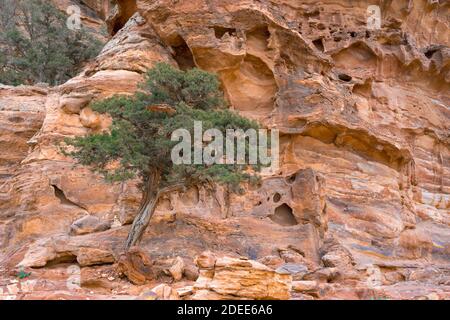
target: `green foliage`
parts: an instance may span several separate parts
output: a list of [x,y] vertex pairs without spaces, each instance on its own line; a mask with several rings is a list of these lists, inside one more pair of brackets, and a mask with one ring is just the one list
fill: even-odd
[[17,278],[22,279],[29,278],[27,277],[31,276],[31,272],[28,273],[23,270],[21,270],[17,273],[16,277],[17,275]]
[[[92,166],[101,172],[111,181],[123,181],[139,175],[144,180],[154,169],[161,174],[161,187],[183,182],[186,186],[214,181],[230,186],[235,191],[239,190],[239,184],[243,181],[256,181],[255,177],[248,173],[250,168],[244,165],[227,165],[223,164],[203,165],[173,165],[171,158],[171,150],[178,142],[171,141],[171,136],[174,130],[181,128],[188,130],[194,136],[194,121],[202,121],[203,130],[214,128],[224,132],[228,129],[258,129],[258,124],[224,108],[224,102],[217,77],[212,74],[196,69],[185,72],[176,69],[166,64],[158,64],[149,71],[145,82],[142,86],[143,91],[131,96],[117,96],[95,103],[91,106],[93,110],[103,114],[108,112],[113,121],[109,132],[65,140],[66,144],[74,147],[74,151],[66,153],[78,160],[80,164]],[[156,104],[164,104],[173,109],[174,113],[149,111],[148,107]],[[251,172],[260,169],[256,166]]]
[[216,76],[210,73],[205,72],[199,69],[191,69],[186,72],[173,68],[167,64],[160,64],[159,66],[148,71],[147,76],[147,80],[143,86],[144,89],[152,93],[152,103],[166,103],[172,105],[183,102],[195,109],[200,109],[205,110],[224,106],[223,94],[219,90],[220,83]]
[[66,16],[49,1],[37,0],[0,0],[0,83],[12,85],[29,84],[43,82],[55,85],[65,82],[76,74],[82,64],[97,55],[102,46],[101,42],[90,35],[86,30],[74,31],[69,30],[66,25]]

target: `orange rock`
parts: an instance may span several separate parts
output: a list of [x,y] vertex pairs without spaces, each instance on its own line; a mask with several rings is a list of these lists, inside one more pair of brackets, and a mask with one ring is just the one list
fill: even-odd
[[[279,129],[281,134],[280,169],[276,174],[263,177],[260,187],[244,186],[245,195],[231,195],[229,208],[219,187],[214,192],[199,186],[182,193],[172,193],[162,200],[141,244],[142,255],[136,251],[134,259],[122,261],[125,271],[137,284],[152,280],[152,258],[172,262],[162,267],[168,271],[176,256],[185,262],[184,277],[197,283],[195,298],[232,298],[241,282],[249,285],[239,298],[264,297],[261,284],[277,282],[274,296],[288,298],[282,280],[271,270],[290,263],[307,266],[311,281],[332,281],[322,298],[353,299],[387,297],[401,298],[446,297],[448,283],[441,273],[426,270],[448,270],[450,209],[450,150],[448,140],[449,63],[448,14],[447,6],[391,1],[383,7],[383,23],[380,30],[366,30],[367,4],[352,1],[352,10],[336,1],[324,0],[318,5],[288,0],[258,1],[205,1],[120,1],[107,20],[111,38],[99,56],[77,76],[59,87],[34,86],[0,87],[0,269],[18,264],[40,268],[47,281],[62,291],[50,294],[38,286],[26,297],[69,298],[103,298],[103,293],[73,293],[62,290],[66,283],[48,265],[60,268],[65,263],[105,263],[121,253],[120,247],[136,214],[141,195],[136,181],[109,185],[98,175],[61,154],[57,145],[65,138],[107,130],[112,120],[89,109],[88,103],[118,94],[129,95],[136,91],[147,69],[162,61],[187,70],[195,66],[217,73],[230,107],[243,115],[260,122],[262,127]],[[68,236],[73,221],[87,215],[99,217],[100,224],[115,220],[114,229],[74,236]],[[380,270],[381,292],[368,287],[364,270],[371,265]],[[106,3],[86,0],[86,4],[103,17],[110,9]],[[220,266],[221,254],[246,256],[250,259]],[[135,285],[121,290],[122,297],[134,298]],[[83,23],[98,28],[101,19],[84,17]],[[155,111],[173,113],[167,106],[150,106]],[[199,270],[186,262],[196,256]],[[271,272],[248,261],[264,262]],[[329,237],[335,237],[336,243],[328,244]],[[56,1],[64,7],[66,1]],[[179,267],[174,276],[179,279]]]
[[289,299],[290,295],[289,291],[292,279],[290,275],[280,274],[256,261],[226,257],[217,258],[217,260],[213,270],[207,269],[201,270],[200,276],[195,285],[193,299],[226,299],[231,297],[245,299]]

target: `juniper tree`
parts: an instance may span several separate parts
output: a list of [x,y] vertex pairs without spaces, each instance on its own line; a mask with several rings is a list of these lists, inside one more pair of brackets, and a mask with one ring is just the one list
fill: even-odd
[[252,174],[259,169],[259,165],[252,166],[233,164],[173,164],[171,157],[172,149],[178,142],[171,139],[173,131],[182,128],[193,134],[195,121],[201,121],[204,130],[215,128],[225,133],[226,129],[257,129],[257,124],[225,108],[225,104],[217,76],[198,69],[194,69],[184,72],[162,63],[149,70],[139,91],[132,96],[115,96],[92,104],[92,109],[102,114],[109,114],[112,119],[112,124],[108,132],[92,134],[82,137],[66,139],[65,143],[74,149],[70,152],[65,152],[82,163],[102,173],[108,181],[123,181],[137,177],[141,179],[142,195],[141,204],[125,244],[126,250],[138,243],[149,223],[161,196],[167,192],[201,184],[212,185],[221,184],[231,191],[239,191],[241,182],[245,181],[254,182],[258,179]]
[[84,28],[80,30],[69,30],[66,25],[67,16],[49,1],[37,0],[0,0],[0,83],[12,85],[29,84],[44,82],[54,85],[61,84],[74,76],[79,70],[83,63],[96,56],[103,44]]

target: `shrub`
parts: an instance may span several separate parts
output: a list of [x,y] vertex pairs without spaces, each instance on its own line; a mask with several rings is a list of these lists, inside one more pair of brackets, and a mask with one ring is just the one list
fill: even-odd
[[66,25],[66,16],[49,1],[37,0],[0,0],[0,82],[8,85],[31,84],[42,82],[52,85],[58,85],[73,77],[79,70],[83,63],[96,56],[102,47],[102,43],[83,29],[76,31],[69,30]]

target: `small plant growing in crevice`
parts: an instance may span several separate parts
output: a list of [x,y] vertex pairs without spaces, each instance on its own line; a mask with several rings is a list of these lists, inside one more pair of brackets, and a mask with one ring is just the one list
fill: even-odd
[[16,277],[22,280],[23,279],[25,279],[31,276],[31,272],[27,272],[22,269],[16,274]]

